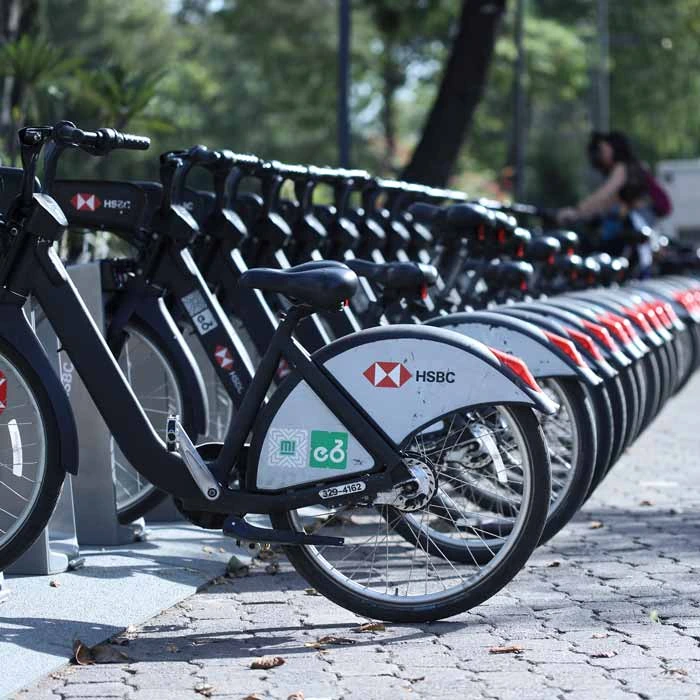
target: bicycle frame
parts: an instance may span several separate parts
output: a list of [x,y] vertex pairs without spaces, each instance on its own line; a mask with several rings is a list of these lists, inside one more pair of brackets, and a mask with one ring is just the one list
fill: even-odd
[[[157,487],[182,500],[186,507],[223,513],[270,512],[292,509],[319,502],[318,485],[281,494],[244,492],[223,488],[219,499],[210,502],[200,492],[181,457],[168,451],[150,423],[69,277],[50,240],[36,237],[32,233],[20,230],[13,238],[12,253],[7,255],[0,276],[5,289],[0,297],[3,316],[9,320],[0,333],[12,337],[17,324],[26,324],[21,308],[28,296],[35,296],[125,456],[140,473]],[[242,400],[239,412],[232,422],[218,458],[211,465],[212,472],[226,484],[245,449],[245,443],[282,357],[288,361],[328,407],[358,439],[375,461],[375,468],[365,476],[366,486],[365,497],[391,487],[396,477],[407,478],[400,455],[392,443],[344,390],[323,368],[318,366],[292,336],[298,321],[313,311],[309,307],[294,306],[279,326],[265,355]],[[342,478],[328,481],[342,482]]]

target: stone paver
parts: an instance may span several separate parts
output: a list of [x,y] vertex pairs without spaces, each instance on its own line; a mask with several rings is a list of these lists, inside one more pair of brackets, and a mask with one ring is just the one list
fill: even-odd
[[[298,691],[306,698],[432,698],[600,700],[700,697],[700,416],[697,409],[700,375],[666,409],[644,436],[631,448],[574,522],[535,554],[526,568],[502,593],[470,613],[431,625],[388,625],[385,631],[361,634],[353,631],[363,620],[306,591],[307,585],[284,563],[277,575],[267,574],[263,565],[252,568],[250,577],[219,582],[140,627],[124,649],[132,661],[121,665],[64,668],[14,696],[19,700],[86,697],[137,700],[216,698],[285,698]],[[356,644],[318,650],[306,645],[329,633],[354,639]],[[250,670],[251,660],[262,655],[283,656],[286,664],[268,671]],[[490,646],[521,645],[521,654],[492,655]],[[591,521],[602,521],[603,528],[591,529]]]

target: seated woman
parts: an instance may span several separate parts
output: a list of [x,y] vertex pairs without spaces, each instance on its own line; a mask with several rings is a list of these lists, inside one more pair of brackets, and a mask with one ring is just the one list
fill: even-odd
[[613,131],[609,133],[593,132],[588,145],[588,153],[591,165],[606,177],[601,186],[576,205],[559,210],[557,219],[562,224],[577,220],[599,217],[603,219],[601,248],[612,255],[636,255],[641,274],[645,274],[652,263],[650,243],[638,244],[636,251],[630,250],[622,235],[625,219],[631,211],[639,212],[648,225],[653,225],[654,217],[649,202],[647,173],[633,152],[626,136],[620,132]]

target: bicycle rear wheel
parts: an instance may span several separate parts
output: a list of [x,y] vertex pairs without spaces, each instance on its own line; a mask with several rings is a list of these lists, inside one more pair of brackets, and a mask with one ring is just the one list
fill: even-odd
[[[314,532],[345,538],[346,545],[341,547],[296,546],[284,548],[294,567],[323,595],[358,614],[391,621],[416,622],[440,619],[468,610],[492,596],[512,579],[522,567],[539,541],[546,519],[550,495],[549,459],[541,428],[532,411],[524,407],[503,405],[475,410],[467,408],[436,418],[406,438],[403,443],[406,460],[434,482],[432,497],[419,508],[409,511],[392,506],[348,506],[328,513],[313,525]],[[510,492],[509,512],[488,512],[463,498],[456,505],[460,512],[441,513],[432,503],[439,496],[441,479],[448,483],[455,478],[443,469],[443,454],[449,450],[455,460],[464,434],[464,416],[483,411],[497,411],[512,442],[507,467],[511,473],[519,472],[519,488]],[[299,511],[271,515],[274,527],[304,532],[304,522]],[[456,543],[475,556],[461,556],[456,562],[442,551],[443,542]],[[497,523],[490,530],[480,527],[486,517]],[[502,535],[498,522],[509,524]],[[413,533],[410,538],[402,533],[407,529]],[[470,469],[467,459],[463,469]],[[440,441],[433,439],[439,431]]]

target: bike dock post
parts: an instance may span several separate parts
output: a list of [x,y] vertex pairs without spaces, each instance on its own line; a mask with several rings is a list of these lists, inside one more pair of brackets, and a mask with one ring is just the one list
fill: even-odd
[[[6,573],[14,575],[51,575],[79,568],[85,563],[80,554],[76,530],[73,497],[71,485],[71,477],[67,476],[56,506],[48,524],[39,537],[29,549],[7,569]],[[2,582],[0,578],[0,601],[2,598]]]
[[9,595],[9,590],[7,586],[7,582],[5,581],[3,572],[0,571],[0,604],[4,602],[8,599]]
[[[83,545],[104,546],[126,544],[145,537],[145,524],[142,520],[126,525],[121,524],[118,519],[113,474],[114,444],[108,429],[66,353],[61,352],[57,337],[46,320],[38,324],[37,332],[51,358],[55,360],[58,373],[64,387],[69,395],[78,428],[80,474],[72,479],[75,498],[75,515],[78,541]],[[105,329],[100,266],[99,261],[71,266],[67,269],[71,277],[98,328]]]

